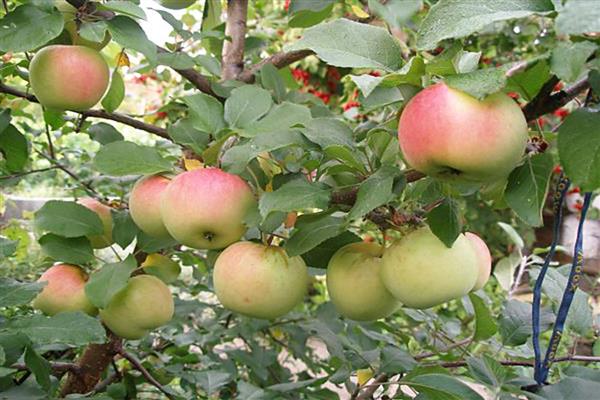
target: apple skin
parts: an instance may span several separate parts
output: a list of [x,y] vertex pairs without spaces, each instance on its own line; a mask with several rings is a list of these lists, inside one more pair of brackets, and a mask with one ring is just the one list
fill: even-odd
[[108,87],[109,81],[109,67],[101,55],[96,50],[83,46],[52,45],[43,48],[36,53],[30,64],[30,83],[34,93],[41,104],[49,109],[82,111],[91,108],[102,98]]
[[63,14],[64,23],[64,29],[69,35],[72,45],[78,45],[85,46],[99,51],[105,47],[110,42],[111,38],[110,32],[106,31],[102,42],[97,42],[84,39],[79,35],[76,19],[77,9],[64,0],[57,0],[55,4],[56,8]]
[[382,247],[375,243],[363,243],[359,242],[349,244],[339,249],[329,261],[326,279],[329,295],[337,311],[342,315],[348,318],[359,321],[370,321],[386,317],[399,308],[400,304],[385,287],[381,279],[381,258],[383,251]]
[[451,248],[446,247],[444,243],[435,236],[428,227],[423,227],[406,235],[386,249],[382,258],[382,272],[381,276],[384,284],[391,294],[405,306],[411,308],[424,309],[441,304],[452,299],[459,298],[470,292],[475,285],[479,272],[478,259],[475,250],[467,237],[461,233]]
[[250,242],[237,242],[226,249],[219,255],[215,263],[213,274],[214,289],[217,297],[224,307],[238,313],[255,318],[268,319],[274,319],[286,314],[302,301],[307,292],[309,281],[308,269],[300,256],[289,257],[283,248]]
[[171,320],[174,312],[174,304],[170,290],[161,280],[154,276],[148,275],[138,275],[130,279],[126,286],[114,295],[105,309],[100,310],[100,317],[109,329],[117,335],[123,338],[133,340],[140,339],[150,331],[164,325]]
[[158,2],[162,7],[175,10],[184,9],[194,4],[196,0],[158,0]]
[[149,254],[141,265],[145,273],[155,276],[167,284],[174,282],[178,277],[181,271],[181,268],[179,264],[163,254],[153,253],[155,254]]
[[167,229],[173,238],[182,244],[197,249],[221,249],[237,241],[242,237],[246,230],[243,220],[250,208],[254,206],[256,201],[252,191],[246,182],[236,175],[230,174],[217,168],[204,168],[185,172],[175,177],[163,192],[161,203],[161,213],[162,219]]
[[114,243],[112,236],[113,223],[112,219],[111,208],[92,198],[86,197],[78,200],[77,203],[84,206],[93,211],[98,215],[102,223],[104,230],[103,234],[88,237],[89,240],[93,248],[98,249],[108,247]]
[[129,207],[131,216],[136,225],[144,232],[150,236],[162,239],[167,239],[171,238],[164,224],[161,216],[160,207],[162,194],[171,180],[160,175],[142,177],[134,186],[131,192],[129,200]]
[[56,264],[44,272],[38,280],[38,282],[47,282],[47,284],[33,301],[33,307],[48,315],[52,316],[60,312],[77,311],[81,311],[93,316],[97,314],[98,310],[91,304],[86,295],[84,289],[88,276],[84,270],[79,266],[67,264]]
[[528,136],[527,124],[523,113],[517,104],[508,96],[502,93],[495,93],[480,101],[465,93],[449,87],[442,82],[428,87],[417,94],[409,101],[401,115],[398,128],[398,136],[402,152],[406,160],[411,167],[430,176],[447,181],[485,183],[506,177],[519,162],[524,154]]
[[484,287],[488,280],[491,274],[492,258],[488,247],[484,241],[477,235],[470,232],[466,232],[465,235],[475,250],[478,261],[478,278],[472,290],[475,291]]

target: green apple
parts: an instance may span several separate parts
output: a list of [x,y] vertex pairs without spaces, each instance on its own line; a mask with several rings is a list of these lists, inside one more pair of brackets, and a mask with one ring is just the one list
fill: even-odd
[[434,235],[428,227],[422,227],[406,235],[386,249],[382,258],[382,272],[381,276],[384,284],[391,294],[405,306],[411,308],[425,309],[463,296],[472,290],[479,276],[479,268],[477,255],[470,241],[464,234],[460,234],[450,249]]
[[196,0],[158,0],[158,2],[162,7],[175,10],[184,9],[194,4]]
[[93,248],[98,249],[108,247],[114,243],[112,236],[113,223],[112,219],[111,208],[101,203],[97,200],[92,198],[87,197],[85,198],[81,198],[76,202],[95,212],[99,217],[102,223],[104,231],[102,235],[96,235],[88,237]]
[[174,282],[178,277],[181,271],[180,265],[172,260],[168,257],[161,254],[156,253],[152,254],[149,254],[141,265],[145,273],[152,275],[157,277],[167,284]]
[[470,242],[474,249],[477,255],[478,265],[478,277],[475,285],[472,290],[475,291],[480,289],[484,287],[488,280],[491,274],[492,258],[488,247],[484,241],[480,237],[475,234],[470,232],[466,232],[465,235]]
[[129,207],[132,219],[141,230],[150,236],[161,239],[169,239],[170,236],[162,220],[160,210],[161,198],[163,193],[170,181],[170,179],[160,175],[142,177],[134,186],[130,195],[129,202]]
[[382,265],[381,258],[384,249],[376,243],[363,243],[359,242],[346,245],[337,251],[330,260],[327,269],[327,288],[332,301],[337,311],[344,316],[353,320],[366,321],[383,318],[391,314],[399,307],[399,303],[386,288],[380,278]]
[[217,297],[224,307],[241,314],[255,318],[274,319],[286,314],[302,301],[307,292],[309,280],[307,268],[302,258],[298,256],[289,257],[283,248],[250,242],[237,242],[224,250],[217,258],[213,273],[213,282]]

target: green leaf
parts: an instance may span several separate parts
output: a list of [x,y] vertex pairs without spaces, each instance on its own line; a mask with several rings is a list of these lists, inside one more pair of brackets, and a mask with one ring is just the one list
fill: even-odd
[[551,0],[507,0],[503,1],[491,0],[439,0],[430,10],[419,29],[417,39],[417,47],[421,50],[429,50],[435,48],[437,43],[445,39],[465,37],[481,29],[494,22],[526,17],[535,14],[544,14],[554,10]]
[[101,269],[93,273],[85,286],[85,291],[86,295],[92,304],[99,308],[105,308],[108,304],[114,295],[127,285],[131,272],[137,267],[137,263],[134,257],[130,255],[128,258],[121,262],[105,264]]
[[318,381],[324,381],[324,378],[313,378],[305,380],[283,383],[272,385],[267,388],[269,390],[283,393],[293,391],[297,391],[301,389],[311,385]]
[[104,145],[110,143],[118,141],[123,141],[124,139],[123,135],[115,128],[112,125],[102,122],[91,125],[87,132],[92,139]]
[[203,371],[196,374],[196,380],[200,387],[205,391],[207,395],[211,395],[224,386],[233,380],[233,376],[229,372],[215,371]]
[[167,160],[163,159],[156,149],[152,147],[138,145],[134,143],[126,141],[120,141],[104,145],[97,153],[94,159],[95,166],[100,173],[114,176],[154,174],[171,170],[171,165]]
[[459,214],[458,206],[454,200],[450,198],[444,198],[444,200],[437,206],[427,213],[427,222],[432,231],[449,249],[453,244],[462,230],[462,226]]
[[168,128],[168,133],[175,143],[189,147],[197,154],[201,154],[202,152],[207,146],[210,141],[210,134],[196,128],[198,124],[191,118],[182,118]]
[[504,68],[488,68],[468,73],[445,76],[445,81],[449,86],[467,93],[476,98],[481,99],[490,94],[498,92],[506,85],[506,72]]
[[87,345],[91,343],[104,343],[106,339],[105,331],[99,320],[81,312],[63,312],[51,317],[47,317],[40,315],[33,315],[14,319],[4,326],[12,332],[26,334],[33,342],[39,345],[45,345],[58,343],[76,346],[80,346]]
[[156,64],[157,60],[157,53],[156,46],[150,41],[149,41],[144,32],[137,22],[130,18],[125,16],[120,15],[107,21],[108,28],[114,40],[115,41],[125,48],[136,50],[143,54],[151,64]]
[[525,100],[529,101],[533,99],[538,93],[550,76],[550,68],[546,60],[543,59],[530,66],[524,71],[508,78],[507,84],[505,90],[508,92],[514,91],[519,93]]
[[103,107],[106,111],[111,112],[115,111],[120,105],[124,99],[125,95],[125,85],[122,77],[116,68],[112,74],[111,81],[109,89],[102,100],[101,103]]
[[314,268],[320,268],[324,269],[327,268],[329,261],[334,254],[342,247],[351,243],[360,242],[361,238],[352,232],[346,231],[338,235],[324,241],[302,255],[302,257],[308,266]]
[[489,309],[481,298],[477,295],[473,293],[469,293],[469,297],[472,303],[475,314],[475,331],[473,337],[473,339],[477,341],[482,340],[486,340],[494,336],[498,329],[495,321],[491,314]]
[[570,177],[574,185],[581,187],[582,191],[592,191],[600,188],[600,113],[591,110],[583,109],[577,109],[567,117],[559,128],[558,141],[558,147],[560,162],[564,168],[566,175]]
[[57,36],[62,32],[64,25],[63,15],[53,7],[37,7],[32,4],[25,4],[16,8],[5,16],[0,21],[0,51],[7,52],[19,52],[30,51],[38,48]]
[[515,229],[514,227],[510,225],[503,222],[497,222],[498,226],[506,233],[511,242],[516,245],[519,250],[522,250],[525,246],[525,244],[523,240],[519,234]]
[[573,0],[566,3],[559,12],[555,22],[555,27],[558,33],[562,35],[568,34],[575,35],[579,35],[587,33],[600,32],[600,10],[596,1],[592,0],[582,1],[583,0],[573,1]]
[[394,198],[393,189],[394,178],[400,175],[398,168],[387,165],[383,165],[382,167],[364,181],[361,184],[357,194],[357,198],[355,203],[348,215],[348,219],[354,219],[359,218],[376,208],[391,201]]
[[141,231],[139,231],[137,236],[137,240],[136,244],[139,251],[147,253],[151,253],[155,252],[175,246],[178,243],[173,239],[156,238],[148,235]]
[[371,13],[383,19],[391,26],[395,28],[400,28],[408,22],[422,7],[422,0],[390,0],[386,1],[376,0],[368,0],[368,7]]
[[285,245],[285,249],[290,257],[303,254],[314,248],[326,240],[339,235],[346,230],[346,224],[343,218],[335,217],[328,214],[313,214],[299,217],[296,224],[296,228],[291,236]]
[[175,52],[162,52],[158,53],[157,57],[157,61],[159,65],[165,65],[175,69],[189,69],[195,67],[195,62],[193,58],[186,53],[179,51]]
[[183,100],[189,108],[190,116],[195,128],[201,131],[213,134],[225,127],[224,113],[223,106],[215,97],[201,93],[184,97]]
[[89,241],[86,237],[67,238],[52,234],[46,234],[39,239],[38,241],[44,253],[55,260],[78,265],[88,263],[94,260],[94,255],[93,250]]
[[409,379],[401,379],[399,382],[412,388],[418,392],[425,395],[429,398],[439,400],[484,400],[481,396],[467,385],[454,377],[448,375],[438,374],[426,374],[422,375],[418,375]]
[[5,257],[9,257],[13,255],[17,250],[19,242],[18,240],[11,240],[0,236],[0,256]]
[[4,159],[3,163],[10,172],[17,172],[23,169],[27,163],[28,159],[29,151],[27,139],[12,124],[0,132],[0,153]]
[[22,282],[7,278],[0,278],[0,307],[6,307],[17,306],[27,304],[32,301],[43,288],[46,284],[39,282],[34,282],[30,283]]
[[[350,147],[351,148],[355,146],[355,143],[353,139],[353,133],[350,127],[340,120],[332,118],[314,118],[305,124],[305,130],[303,130],[304,135],[312,142],[317,144],[323,149],[334,145]],[[323,134],[325,132],[328,134]]]
[[34,375],[37,383],[46,390],[49,390],[51,383],[50,378],[51,368],[50,363],[34,350],[32,346],[27,346],[25,352],[24,357],[25,363],[29,369]]
[[52,200],[45,203],[35,214],[35,224],[38,229],[59,235],[69,238],[101,234],[103,231],[103,226],[101,221],[97,214],[86,207],[74,202]]
[[542,214],[546,199],[553,167],[554,163],[552,157],[549,153],[542,153],[528,158],[522,166],[518,167],[510,174],[504,196],[507,203],[523,221],[532,226],[539,226],[543,225]]
[[310,208],[327,209],[330,201],[331,189],[325,185],[320,183],[311,183],[304,179],[300,178],[287,183],[283,185],[275,191],[264,193],[260,199],[259,206],[260,212],[264,219],[270,212],[279,211],[286,212],[298,210],[304,210]]
[[386,345],[381,352],[381,361],[380,372],[387,373],[396,374],[412,370],[417,364],[414,358],[407,352],[397,347],[389,345]]
[[284,102],[274,107],[261,119],[248,125],[241,133],[242,136],[249,137],[253,137],[262,132],[267,132],[290,128],[296,125],[303,125],[312,119],[309,108],[305,106],[292,103]]
[[113,0],[99,5],[99,9],[107,9],[115,12],[116,13],[135,18],[146,19],[146,15],[144,11],[137,5],[130,1]]
[[126,211],[120,211],[112,210],[112,216],[113,222],[112,237],[119,246],[124,249],[134,240],[139,231],[137,226],[132,219],[130,213]]
[[82,22],[79,28],[78,34],[84,39],[94,42],[101,43],[104,41],[107,34],[107,26],[105,21],[100,21],[96,22]]
[[369,96],[370,94],[384,79],[383,77],[378,77],[367,74],[361,75],[349,75],[351,80],[352,80],[365,97]]
[[579,399],[590,399],[597,398],[600,391],[600,382],[577,377],[569,377],[562,378],[559,382],[552,385],[544,386],[541,389],[537,394],[548,400]]
[[484,354],[481,358],[469,357],[467,359],[467,365],[472,376],[480,382],[482,382],[495,388],[500,388],[504,384],[508,377],[508,373],[505,367],[489,355]]
[[285,97],[286,93],[286,89],[285,84],[282,77],[279,72],[279,70],[270,63],[266,63],[260,70],[260,77],[261,83],[265,89],[270,90],[274,97],[279,104]]
[[290,27],[305,28],[317,24],[327,18],[331,13],[334,2],[333,0],[291,0],[288,11],[291,16],[288,24]]
[[422,57],[418,56],[414,56],[397,72],[384,76],[380,86],[385,87],[394,87],[403,84],[408,84],[419,87],[422,86],[422,78],[426,71],[425,63]]
[[241,128],[246,127],[257,120],[268,112],[272,105],[272,98],[270,93],[266,90],[254,85],[245,85],[232,90],[230,97],[226,100],[224,108],[224,117],[230,127]]
[[343,164],[353,169],[362,174],[366,174],[367,172],[365,166],[360,157],[361,157],[357,151],[351,148],[344,146],[337,145],[328,146],[325,150],[325,154],[330,158],[335,159],[339,161]]
[[586,41],[573,43],[569,42],[559,42],[552,52],[551,65],[551,71],[562,80],[568,82],[573,82],[582,76],[585,71],[585,66],[588,58],[594,53],[598,46],[592,42]]
[[531,305],[517,300],[508,300],[499,321],[499,331],[502,337],[502,343],[511,346],[518,346],[524,344],[531,335],[532,334],[531,311]]
[[396,41],[385,29],[344,19],[341,19],[321,24],[305,31],[302,39],[290,46],[290,50],[311,49],[324,61],[331,65],[342,67],[357,68],[372,68],[381,69],[392,72],[400,69],[403,63],[401,48]]

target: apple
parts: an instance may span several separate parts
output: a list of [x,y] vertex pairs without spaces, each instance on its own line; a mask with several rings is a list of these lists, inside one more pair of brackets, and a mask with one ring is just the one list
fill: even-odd
[[517,104],[507,94],[497,93],[488,96],[481,101],[465,93],[449,87],[443,83],[437,83],[421,91],[410,100],[401,115],[398,128],[398,136],[402,152],[409,165],[415,169],[430,176],[448,181],[482,183],[492,182],[507,176],[521,160],[524,153],[528,137],[527,123],[523,113]]
[[434,235],[428,227],[422,227],[408,234],[394,243],[384,251],[382,259],[382,272],[381,276],[384,284],[391,294],[405,306],[411,308],[425,309],[462,296],[470,292],[474,287],[479,275],[479,261],[475,250],[469,239],[464,234],[460,234],[450,249]]
[[86,295],[84,289],[88,276],[84,270],[79,266],[67,264],[56,264],[44,272],[38,280],[38,282],[47,282],[47,284],[33,301],[33,307],[39,310],[45,314],[51,316],[61,312],[74,311],[81,311],[93,316],[97,314],[97,309],[91,304]]
[[162,7],[175,10],[184,9],[194,4],[196,0],[158,0],[158,2]]
[[326,280],[329,294],[337,311],[344,316],[351,319],[361,321],[368,321],[383,318],[391,314],[399,307],[399,303],[386,288],[381,279],[381,257],[384,250],[379,244],[358,242],[349,244],[341,248],[333,255],[328,264]]
[[92,198],[87,197],[85,198],[81,198],[76,202],[95,212],[101,220],[104,230],[103,234],[88,237],[89,240],[93,248],[99,249],[107,247],[114,243],[112,236],[113,223],[112,219],[111,208],[101,203],[97,200]]
[[289,257],[283,248],[244,241],[235,243],[224,250],[217,258],[213,273],[213,280],[215,292],[219,300],[225,308],[250,317],[266,319],[274,319],[286,314],[302,301],[307,292],[309,280],[308,270],[302,258],[298,256]]
[[161,254],[156,253],[152,254],[149,254],[141,265],[145,273],[152,275],[157,277],[167,284],[174,282],[178,277],[181,271],[180,265],[172,260],[168,257]]
[[69,35],[72,44],[85,46],[99,51],[105,47],[110,42],[111,38],[110,32],[106,31],[103,40],[99,42],[84,39],[79,35],[77,19],[77,9],[64,0],[57,0],[55,5],[59,11],[63,14],[64,24],[64,29]]
[[171,236],[182,244],[197,249],[221,249],[237,241],[242,237],[246,230],[243,220],[247,213],[255,204],[255,199],[252,191],[246,182],[238,176],[223,171],[217,168],[204,168],[185,172],[175,177],[163,192],[161,203],[161,214],[163,222]]
[[487,282],[490,276],[491,272],[492,258],[488,247],[484,241],[480,237],[475,234],[470,232],[466,232],[465,235],[475,250],[477,256],[478,264],[478,277],[475,285],[472,290],[475,291],[481,289]]
[[134,186],[130,194],[129,205],[131,216],[136,225],[144,232],[150,236],[167,240],[170,236],[162,220],[160,209],[161,199],[162,194],[171,180],[161,175],[142,177]]
[[31,87],[39,102],[48,109],[84,111],[92,107],[102,98],[108,87],[109,81],[109,67],[99,52],[88,47],[82,46],[51,45],[39,50],[32,59],[29,70]]
[[130,279],[126,286],[114,295],[105,309],[100,310],[100,317],[109,329],[120,337],[133,340],[143,338],[149,331],[164,325],[171,320],[174,312],[174,304],[170,290],[161,280],[154,276],[148,275],[138,275]]

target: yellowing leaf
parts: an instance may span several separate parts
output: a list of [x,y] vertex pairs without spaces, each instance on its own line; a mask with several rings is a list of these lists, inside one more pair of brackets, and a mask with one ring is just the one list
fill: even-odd
[[117,67],[125,66],[130,67],[130,61],[128,55],[123,51],[121,51],[118,55],[116,61]]
[[369,16],[369,14],[362,9],[362,8],[357,5],[352,5],[351,8],[353,13],[358,17],[362,19],[370,17]]
[[277,327],[272,327],[274,328],[270,328],[270,332],[273,337],[277,340],[283,340],[285,337],[285,335],[281,328]]
[[203,168],[203,163],[198,160],[194,159],[186,159],[188,158],[184,159],[184,168],[188,171]]
[[361,386],[368,382],[373,376],[373,371],[369,368],[365,369],[361,369],[357,371],[357,373],[358,385]]

